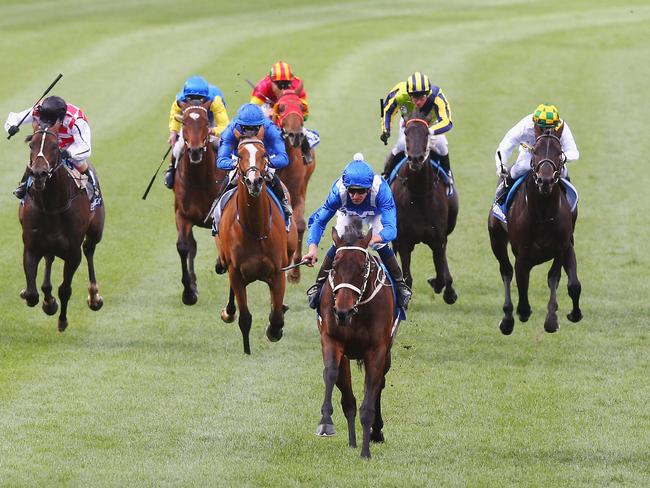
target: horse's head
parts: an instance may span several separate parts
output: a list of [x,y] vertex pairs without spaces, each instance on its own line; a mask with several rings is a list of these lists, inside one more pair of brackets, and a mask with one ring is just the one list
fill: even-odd
[[416,113],[405,122],[405,133],[406,151],[409,167],[412,171],[417,172],[421,170],[429,155],[429,122],[424,118],[418,117],[420,116]]
[[552,129],[548,129],[543,132],[536,127],[536,140],[532,150],[531,167],[533,171],[533,177],[539,193],[543,195],[549,195],[559,180],[566,158],[562,150],[560,139],[562,129],[558,132]]
[[[256,137],[246,138],[241,138],[238,145],[238,171],[243,182],[251,196],[258,197],[261,193],[265,178],[269,177],[267,170],[268,160],[263,142],[264,132],[263,126]],[[238,132],[236,130],[235,137],[240,137]]]
[[182,114],[179,118],[182,124],[184,144],[189,156],[190,163],[197,164],[201,162],[204,154],[207,150],[209,145],[210,127],[208,112],[212,102],[208,100],[202,104],[185,102],[180,103]]
[[61,121],[57,121],[53,126],[42,126],[35,123],[33,125],[34,132],[24,140],[29,143],[30,153],[30,160],[29,167],[34,180],[34,190],[41,191],[44,189],[46,181],[52,176],[54,172],[61,164],[61,154],[58,143],[58,132]]
[[373,232],[368,232],[367,236],[363,236],[361,228],[361,221],[354,221],[352,226],[346,227],[343,236],[339,236],[336,228],[332,228],[332,235],[336,248],[336,252],[329,278],[334,297],[334,316],[338,325],[350,325],[353,316],[358,312],[358,307],[366,289],[371,268],[371,258],[367,248]]
[[304,115],[304,106],[302,101],[295,90],[284,90],[278,98],[273,110],[273,119],[282,131],[283,138],[289,141],[290,145],[295,148],[299,147],[304,137],[303,133]]

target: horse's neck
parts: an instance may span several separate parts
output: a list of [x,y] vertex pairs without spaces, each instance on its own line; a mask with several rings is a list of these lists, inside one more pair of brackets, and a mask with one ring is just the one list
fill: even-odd
[[427,157],[422,168],[419,172],[412,172],[408,166],[408,161],[404,163],[408,175],[407,184],[408,188],[417,192],[420,193],[430,188],[434,179],[434,170],[429,156]]
[[541,195],[538,191],[531,173],[527,179],[526,184],[526,203],[529,213],[534,220],[538,222],[545,221],[549,221],[557,215],[561,204],[562,193],[559,182],[555,184],[554,188],[549,195]]
[[33,192],[32,195],[38,206],[47,211],[55,211],[63,208],[67,205],[70,198],[70,180],[64,167],[61,165],[47,181],[42,192]]
[[261,194],[256,198],[250,195],[246,186],[240,177],[238,184],[237,196],[238,212],[238,218],[244,225],[247,230],[259,236],[269,233],[270,205],[270,196],[267,194],[268,190],[265,183],[262,188]]
[[202,183],[214,182],[216,179],[216,166],[215,153],[211,143],[208,143],[207,148],[203,155],[201,162],[196,164],[191,163],[189,152],[185,148],[179,166],[182,177],[187,179],[193,183],[201,184]]

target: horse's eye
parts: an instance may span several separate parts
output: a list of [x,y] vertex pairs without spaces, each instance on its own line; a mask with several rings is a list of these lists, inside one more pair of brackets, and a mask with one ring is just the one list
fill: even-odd
[[281,113],[283,113],[285,111],[285,107],[284,105],[280,105],[278,108],[278,112]]

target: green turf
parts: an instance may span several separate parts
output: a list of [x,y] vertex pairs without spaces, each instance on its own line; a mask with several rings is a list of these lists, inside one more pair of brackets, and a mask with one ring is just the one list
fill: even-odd
[[[100,174],[107,203],[106,232],[95,258],[105,307],[95,314],[85,306],[85,264],[75,276],[67,332],[56,333],[56,319],[26,306],[17,296],[24,284],[17,202],[11,194],[28,156],[20,135],[0,143],[0,321],[0,486],[646,486],[650,484],[649,280],[648,207],[650,8],[645,1],[413,1],[279,2],[3,0],[0,4],[0,116],[29,106],[60,71],[64,76],[54,92],[85,109],[93,129],[93,160]],[[455,126],[448,138],[461,202],[459,220],[447,252],[460,299],[448,307],[425,283],[433,269],[428,251],[419,248],[414,255],[415,292],[408,320],[400,329],[384,396],[385,444],[372,446],[372,461],[363,463],[348,446],[337,392],[334,399],[337,436],[325,440],[314,436],[323,396],[322,365],[314,314],[306,306],[304,292],[316,273],[308,269],[301,284],[288,286],[285,337],[273,345],[264,336],[269,299],[265,284],[250,286],[253,320],[251,357],[243,355],[239,327],[219,320],[228,282],[211,271],[216,253],[209,232],[200,230],[197,271],[201,295],[195,307],[183,307],[171,195],[159,179],[146,202],[140,198],[165,149],[169,104],[186,77],[199,72],[224,90],[231,116],[251,92],[244,79],[259,80],[276,59],[287,59],[305,82],[313,113],[307,125],[321,132],[317,169],[308,194],[308,211],[315,210],[353,153],[361,150],[379,171],[387,150],[379,140],[378,99],[414,70],[423,71],[442,87],[451,103]],[[535,268],[531,278],[532,319],[505,338],[498,330],[503,295],[497,264],[489,248],[486,221],[495,183],[493,153],[504,132],[540,102],[554,102],[573,130],[582,158],[569,169],[581,196],[576,244],[584,320],[576,325],[565,320],[570,307],[564,276],[559,291],[561,331],[545,335],[542,324],[547,300],[546,266]],[[358,401],[362,398],[362,375],[353,371]],[[61,264],[56,264],[55,287],[61,278]]]

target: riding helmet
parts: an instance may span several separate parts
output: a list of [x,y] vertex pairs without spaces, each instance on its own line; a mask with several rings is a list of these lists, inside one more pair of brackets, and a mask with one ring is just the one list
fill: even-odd
[[294,77],[291,68],[289,64],[283,61],[277,61],[272,67],[270,71],[270,76],[271,80],[275,82],[280,81],[291,81]]
[[546,104],[541,103],[535,110],[533,114],[533,120],[539,127],[543,129],[550,128],[557,128],[561,123],[557,109],[554,105]]
[[263,125],[265,118],[264,114],[259,106],[255,104],[248,103],[241,106],[237,113],[236,119],[236,123],[241,126],[259,126]]
[[375,174],[369,164],[363,160],[363,156],[360,152],[354,155],[354,159],[345,167],[342,175],[343,185],[348,189],[367,189],[371,187],[373,183]]
[[46,98],[45,98],[40,106],[38,113],[39,118],[44,122],[52,125],[58,121],[62,121],[66,114],[67,110],[67,104],[61,97],[55,96],[51,96]]
[[192,76],[186,80],[183,89],[183,96],[186,97],[190,96],[207,98],[209,95],[209,85],[203,77],[199,76]]
[[407,80],[406,84],[407,94],[416,96],[427,95],[431,92],[431,82],[427,76],[419,72],[414,72]]

